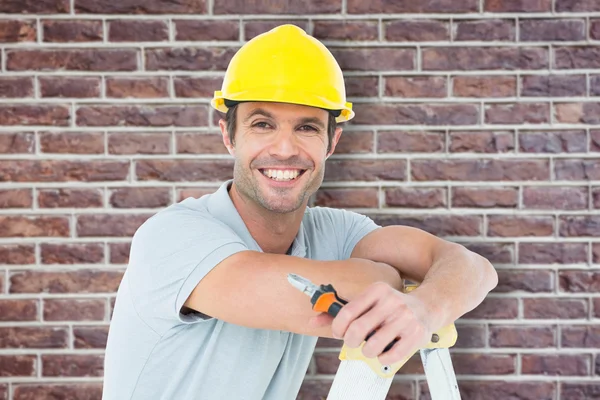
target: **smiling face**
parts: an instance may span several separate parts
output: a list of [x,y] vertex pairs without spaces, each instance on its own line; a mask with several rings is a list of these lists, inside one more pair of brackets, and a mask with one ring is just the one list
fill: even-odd
[[341,128],[336,129],[329,154],[327,150],[328,144],[327,128],[329,115],[327,111],[312,107],[281,103],[257,102],[238,103],[234,146],[229,140],[225,121],[221,119],[220,124],[224,142],[230,153],[235,157],[234,176],[234,187],[240,195],[266,210],[276,213],[291,213],[306,205],[310,197],[320,186],[323,180],[325,160],[333,151],[341,133]]

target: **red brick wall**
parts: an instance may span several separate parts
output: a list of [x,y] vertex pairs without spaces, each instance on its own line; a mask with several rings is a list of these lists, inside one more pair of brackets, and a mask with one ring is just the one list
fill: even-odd
[[[325,183],[314,204],[354,209],[374,217],[378,222],[413,225],[462,244],[488,257],[499,270],[500,285],[480,307],[457,322],[461,339],[452,354],[465,399],[588,399],[600,396],[600,113],[600,3],[596,0],[313,0],[307,1],[177,0],[1,0],[0,11],[0,399],[100,399],[103,352],[114,294],[127,263],[129,238],[148,216],[185,196],[205,194],[231,175],[232,165],[216,132],[216,115],[207,105],[233,52],[242,42],[277,24],[293,21],[327,43],[347,74],[348,91],[358,114],[346,131],[336,155],[329,159]],[[311,399],[325,395],[337,365],[337,342],[320,341],[300,398]],[[415,358],[401,371],[392,391],[398,399],[426,399],[422,369]]]

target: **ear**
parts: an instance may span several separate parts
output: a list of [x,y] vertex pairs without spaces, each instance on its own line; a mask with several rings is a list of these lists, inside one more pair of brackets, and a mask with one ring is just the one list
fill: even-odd
[[219,126],[221,131],[222,137],[223,142],[228,151],[230,155],[234,156],[235,155],[235,151],[234,147],[229,138],[229,135],[227,129],[227,124],[225,120],[220,118],[219,122]]
[[341,127],[337,127],[335,131],[330,150],[326,157],[327,158],[333,154],[338,143],[342,133],[342,129]]

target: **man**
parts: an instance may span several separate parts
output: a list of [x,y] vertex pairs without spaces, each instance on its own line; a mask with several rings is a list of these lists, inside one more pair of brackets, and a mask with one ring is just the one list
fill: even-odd
[[[497,283],[496,271],[487,260],[463,248],[417,229],[399,226],[379,227],[367,217],[343,210],[307,206],[309,199],[322,184],[326,158],[333,153],[343,131],[336,124],[354,117],[351,104],[346,102],[342,72],[330,52],[322,44],[295,26],[285,25],[252,39],[237,52],[227,70],[222,90],[216,93],[211,105],[227,115],[219,122],[225,146],[235,159],[233,180],[224,183],[215,193],[198,199],[188,198],[161,211],[144,223],[133,237],[129,265],[119,289],[106,351],[104,399],[294,399],[299,391],[318,337],[338,337],[351,347],[359,346],[370,331],[378,329],[362,350],[367,357],[378,356],[383,364],[396,362],[429,341],[431,333],[476,307]],[[320,284],[332,283],[340,295],[350,300],[335,319],[313,312],[308,298],[288,284],[287,273],[296,273]],[[421,282],[419,288],[407,295],[399,291],[403,278]],[[391,350],[382,354],[384,347],[395,338],[401,338]]]

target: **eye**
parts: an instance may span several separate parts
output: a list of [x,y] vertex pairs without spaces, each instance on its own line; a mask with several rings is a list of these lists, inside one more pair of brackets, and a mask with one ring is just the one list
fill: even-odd
[[252,126],[257,128],[264,129],[270,128],[270,126],[267,122],[261,121],[253,124]]
[[319,130],[313,126],[309,125],[304,125],[300,127],[300,130],[306,131],[310,131],[315,132]]

